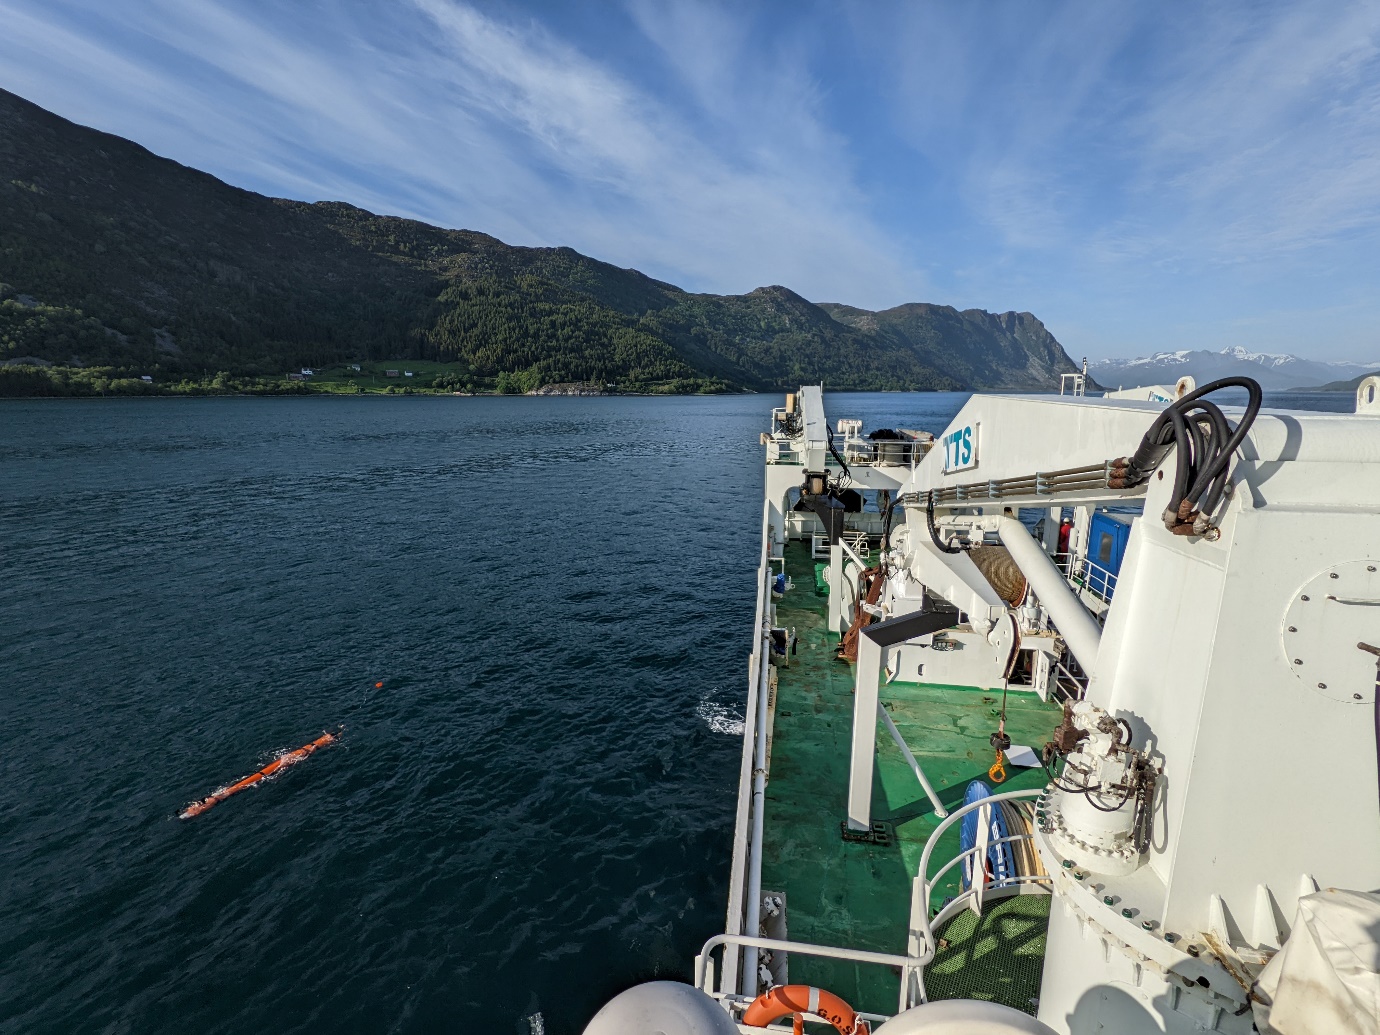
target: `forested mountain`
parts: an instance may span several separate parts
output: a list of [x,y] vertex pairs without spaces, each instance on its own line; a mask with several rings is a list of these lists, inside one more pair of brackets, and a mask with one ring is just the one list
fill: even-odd
[[263,197],[152,154],[137,144],[72,123],[0,90],[0,363],[31,358],[58,365],[103,365],[127,371],[266,373],[345,362],[419,359],[457,362],[481,377],[520,373],[525,384],[588,380],[664,390],[780,389],[822,380],[832,388],[1048,387],[1074,365],[1034,316],[912,304],[876,314],[837,305],[816,306],[783,287],[765,287],[737,297],[695,294],[563,248],[513,248],[487,235],[372,214],[339,202],[306,203]]

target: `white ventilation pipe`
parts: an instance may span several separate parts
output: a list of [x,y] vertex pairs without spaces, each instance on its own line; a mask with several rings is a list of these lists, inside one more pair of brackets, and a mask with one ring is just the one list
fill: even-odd
[[1101,628],[1073,591],[1056,565],[1018,519],[1003,516],[998,523],[998,534],[1032,589],[1049,614],[1072,654],[1088,674],[1093,673],[1100,644]]

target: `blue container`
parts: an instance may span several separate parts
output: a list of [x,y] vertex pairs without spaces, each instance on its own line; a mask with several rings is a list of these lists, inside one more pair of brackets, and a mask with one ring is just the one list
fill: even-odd
[[1110,599],[1115,587],[1129,538],[1132,516],[1105,512],[1097,512],[1092,515],[1089,527],[1089,544],[1087,554],[1087,587],[1104,599]]

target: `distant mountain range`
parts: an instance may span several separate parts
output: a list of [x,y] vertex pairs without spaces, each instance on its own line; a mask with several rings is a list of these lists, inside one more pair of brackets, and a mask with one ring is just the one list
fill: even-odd
[[1160,353],[1137,359],[1106,359],[1089,362],[1089,373],[1101,384],[1111,389],[1159,384],[1172,385],[1182,376],[1190,375],[1200,384],[1226,376],[1249,376],[1257,380],[1263,388],[1276,390],[1312,388],[1350,380],[1380,369],[1380,363],[1332,362],[1309,360],[1286,354],[1255,353],[1238,346],[1216,352],[1201,350],[1184,350]]
[[697,294],[562,248],[514,248],[484,234],[376,215],[340,202],[307,203],[263,197],[158,156],[129,141],[77,125],[0,90],[0,362],[112,367],[128,374],[269,374],[349,362],[415,359],[454,362],[468,377],[530,388],[552,382],[605,382],[633,391],[777,390],[820,381],[835,389],[1050,389],[1075,365],[1043,324],[1029,312],[1000,314],[917,303],[875,313],[840,305],[815,305],[782,286],[765,287],[737,297]]

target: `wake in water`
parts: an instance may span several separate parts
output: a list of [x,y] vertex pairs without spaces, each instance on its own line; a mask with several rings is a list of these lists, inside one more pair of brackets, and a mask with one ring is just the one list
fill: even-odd
[[740,737],[744,731],[744,718],[734,710],[714,700],[711,695],[706,695],[699,703],[697,710],[699,717],[704,720],[710,730],[715,733]]

